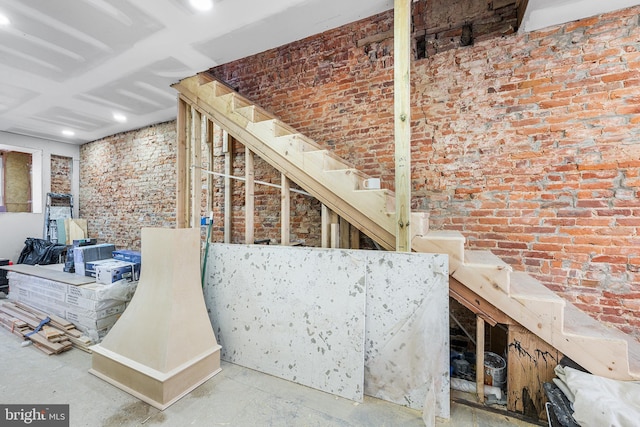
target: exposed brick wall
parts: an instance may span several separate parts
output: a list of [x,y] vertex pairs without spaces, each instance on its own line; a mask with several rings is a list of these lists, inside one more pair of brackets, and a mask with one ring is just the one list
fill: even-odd
[[56,193],[71,194],[73,158],[55,155],[51,155],[51,192]]
[[[527,271],[594,316],[637,335],[640,330],[640,263],[639,248],[640,122],[640,29],[638,22],[639,8],[633,8],[524,35],[517,34],[478,41],[472,46],[447,50],[415,62],[412,72],[413,126],[413,207],[430,210],[433,228],[459,229],[467,238],[467,247],[492,250],[518,270]],[[385,189],[393,186],[392,39],[358,46],[358,41],[392,29],[392,13],[384,14],[216,68],[211,71],[266,108],[372,176],[381,176]]]
[[142,227],[175,227],[176,173],[176,142],[175,122],[167,122],[146,128],[113,136],[80,146],[80,199],[79,203],[80,217],[87,219],[89,236],[101,241],[115,244],[117,248],[140,250],[140,231]]

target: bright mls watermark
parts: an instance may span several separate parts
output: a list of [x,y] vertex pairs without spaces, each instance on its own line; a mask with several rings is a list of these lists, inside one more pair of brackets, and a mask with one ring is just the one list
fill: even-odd
[[5,427],[24,426],[47,427],[69,427],[69,404],[58,404],[48,405],[12,404],[8,405],[0,404],[0,426]]

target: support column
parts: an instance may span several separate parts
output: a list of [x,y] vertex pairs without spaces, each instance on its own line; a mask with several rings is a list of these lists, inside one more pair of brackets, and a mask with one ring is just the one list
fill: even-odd
[[410,89],[410,62],[411,46],[410,42],[411,22],[411,0],[394,0],[394,84],[395,172],[396,227],[396,252],[411,252],[411,235],[409,222],[411,207],[411,182],[410,178],[411,168],[410,148],[411,136]]

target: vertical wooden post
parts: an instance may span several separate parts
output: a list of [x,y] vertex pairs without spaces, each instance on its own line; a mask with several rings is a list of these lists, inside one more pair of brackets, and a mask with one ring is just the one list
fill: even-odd
[[[212,121],[205,117],[206,128],[205,129],[205,138],[207,149],[207,170],[214,171],[214,139],[218,128],[214,125]],[[214,192],[214,178],[212,174],[207,174],[207,203],[206,216],[213,212],[214,202],[213,204]],[[209,242],[213,242],[213,234],[211,234]]]
[[331,247],[331,224],[330,220],[331,212],[329,208],[326,205],[322,204],[321,209],[321,248],[327,248]]
[[340,231],[339,224],[337,223],[333,223],[333,221],[330,225],[330,247],[333,248],[339,248],[340,242]]
[[191,186],[192,190],[191,207],[191,227],[195,228],[200,227],[201,210],[202,188],[201,154],[202,150],[202,117],[199,111],[191,107],[192,113],[191,152]]
[[394,0],[394,88],[395,156],[395,187],[396,209],[396,250],[402,252],[411,252],[410,224],[409,224],[411,205],[411,183],[410,179],[411,167],[410,151],[411,135],[410,90],[410,59],[411,47],[410,43],[411,21],[411,0]]
[[178,99],[178,108],[176,125],[177,139],[176,171],[177,175],[176,184],[176,228],[186,228],[188,225],[187,208],[188,186],[188,180],[187,133],[188,125],[187,116],[188,105],[180,96]]
[[353,249],[358,249],[360,248],[359,243],[360,245],[360,232],[357,228],[352,225],[350,225],[350,248]]
[[476,382],[478,403],[484,403],[484,359],[485,337],[485,322],[480,316],[476,316],[476,326],[477,324],[476,333]]
[[349,249],[350,245],[349,238],[350,240],[350,226],[349,222],[344,219],[345,218],[340,217],[339,222],[339,229],[340,237],[339,246],[340,248]]
[[284,175],[286,174],[281,174],[281,245],[290,245],[290,184],[289,179]]
[[254,244],[254,163],[254,156],[249,148],[245,147],[245,227],[245,244]]
[[232,227],[232,181],[230,177],[232,175],[234,148],[234,139],[225,131],[223,131],[223,151],[225,154],[225,162],[224,171],[225,175],[224,180],[224,243],[231,243]]

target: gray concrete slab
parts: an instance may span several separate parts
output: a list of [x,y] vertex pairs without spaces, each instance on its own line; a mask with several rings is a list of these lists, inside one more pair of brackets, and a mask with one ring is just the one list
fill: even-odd
[[[21,348],[21,340],[0,327],[0,359],[2,366],[2,378],[0,382],[0,404],[70,404],[70,427],[172,426],[226,426],[237,427],[276,426],[307,427],[358,426],[423,427],[421,412],[366,396],[363,403],[357,403],[262,373],[228,363],[222,363],[222,372],[164,411],[160,411],[88,373],[92,356],[77,349],[58,355],[48,356],[31,346]],[[485,427],[530,426],[526,423],[512,418],[453,403],[451,407],[452,418],[448,421],[438,421],[438,426],[465,427]]]

